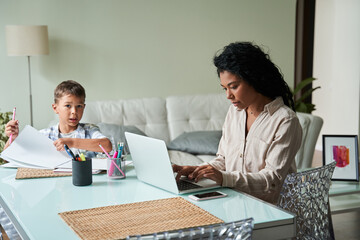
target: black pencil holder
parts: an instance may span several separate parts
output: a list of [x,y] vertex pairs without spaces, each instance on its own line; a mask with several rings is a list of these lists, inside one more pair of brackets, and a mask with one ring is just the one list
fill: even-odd
[[92,159],[87,157],[85,161],[78,161],[72,160],[72,177],[73,185],[78,186],[84,186],[91,185],[92,183]]

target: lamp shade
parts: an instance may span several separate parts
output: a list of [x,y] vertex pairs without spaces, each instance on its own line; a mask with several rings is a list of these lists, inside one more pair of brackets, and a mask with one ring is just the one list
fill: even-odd
[[46,25],[10,25],[6,27],[6,34],[7,48],[7,52],[9,56],[27,56],[44,55],[48,55],[49,53],[48,33],[48,29]]

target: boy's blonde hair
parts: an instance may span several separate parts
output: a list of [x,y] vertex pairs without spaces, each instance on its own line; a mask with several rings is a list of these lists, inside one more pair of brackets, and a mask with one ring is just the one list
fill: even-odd
[[54,102],[57,103],[59,99],[65,95],[73,95],[80,98],[83,97],[85,102],[86,93],[85,95],[85,90],[80,84],[75,81],[71,80],[66,80],[68,81],[64,81],[57,86],[54,91]]

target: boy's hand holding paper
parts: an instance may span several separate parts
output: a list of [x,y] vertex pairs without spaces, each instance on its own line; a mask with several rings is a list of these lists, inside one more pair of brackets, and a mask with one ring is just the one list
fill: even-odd
[[[30,126],[25,126],[16,139],[7,149],[2,152],[0,156],[4,159],[8,161],[9,163],[3,166],[9,165],[9,167],[24,167],[31,168],[54,169],[60,167],[65,169],[71,169],[71,159],[65,151],[57,151],[53,144],[53,141],[48,138],[39,132],[34,128]],[[106,170],[106,159],[93,159],[92,169],[97,170]]]
[[13,162],[28,165],[31,167],[54,169],[57,166],[66,162],[70,160],[66,153],[57,151],[53,145],[53,141],[48,138],[32,127],[27,125],[21,132],[13,143],[6,149],[1,153],[1,157],[9,162]]

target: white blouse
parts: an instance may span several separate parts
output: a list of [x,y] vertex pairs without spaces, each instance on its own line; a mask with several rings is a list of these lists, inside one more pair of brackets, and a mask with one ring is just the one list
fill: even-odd
[[231,105],[228,111],[223,127],[223,133],[220,141],[216,159],[209,162],[214,167],[222,172],[223,180],[222,186],[230,187],[252,195],[265,201],[276,204],[278,199],[283,182],[288,173],[296,172],[295,156],[301,144],[302,134],[302,129],[295,112],[285,105],[281,97],[279,97],[265,106],[264,109],[255,120],[245,138],[246,120],[246,110],[239,110]]

